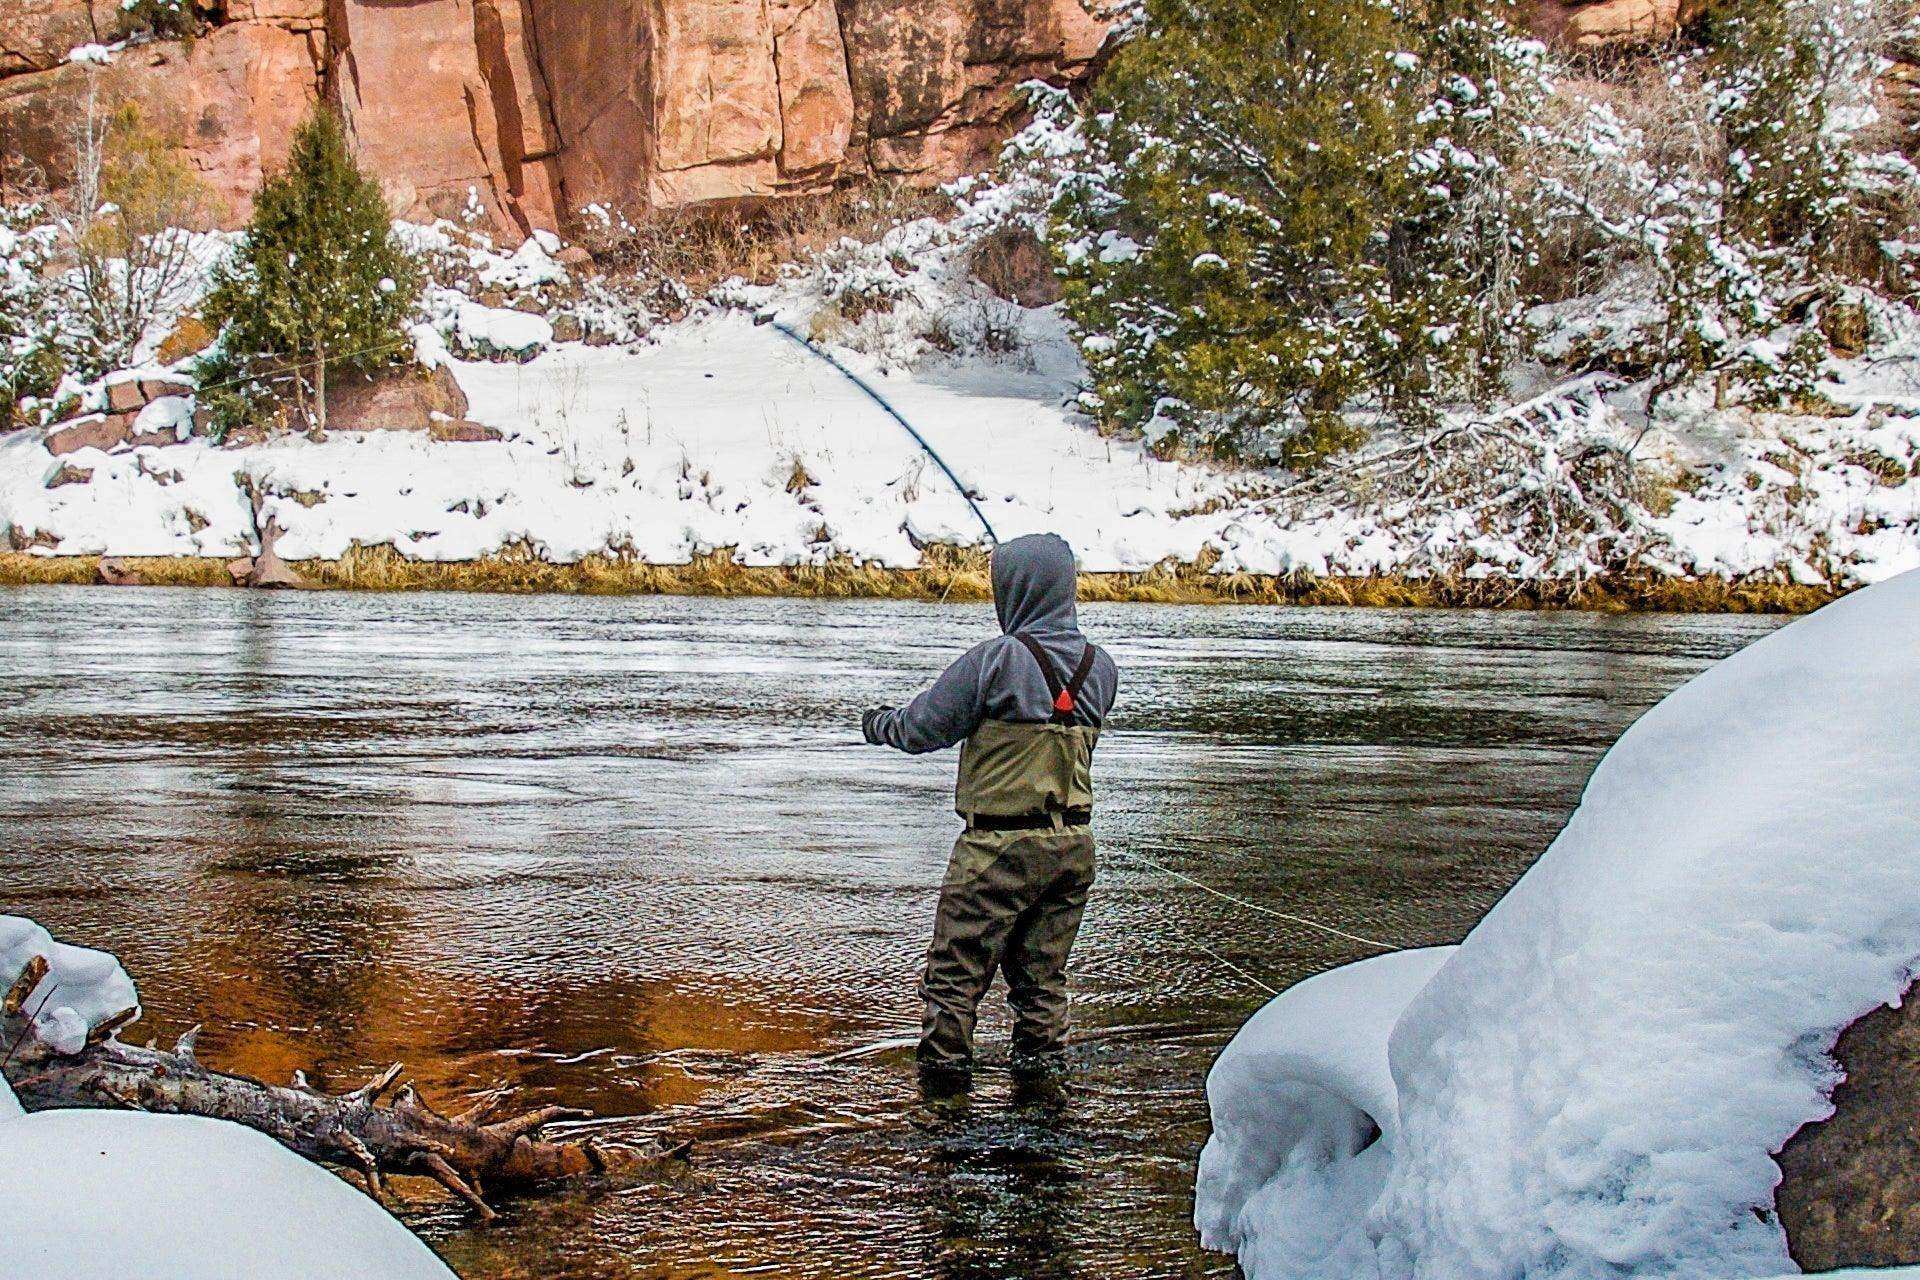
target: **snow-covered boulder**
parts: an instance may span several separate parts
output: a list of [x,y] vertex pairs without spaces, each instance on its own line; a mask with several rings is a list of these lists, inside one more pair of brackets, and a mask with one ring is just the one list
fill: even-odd
[[[1217,1130],[1204,1157],[1196,1217],[1209,1244],[1238,1251],[1249,1277],[1579,1278],[1768,1276],[1794,1271],[1772,1204],[1779,1173],[1772,1155],[1799,1127],[1827,1116],[1836,1073],[1828,1051],[1840,1029],[1904,993],[1920,957],[1920,572],[1851,596],[1768,637],[1683,686],[1630,729],[1597,768],[1577,813],[1535,866],[1410,999],[1403,983],[1352,981],[1352,1006],[1320,1012],[1321,1040],[1296,1041],[1284,1080],[1259,1081],[1253,1054],[1228,1054],[1208,1082]],[[1384,1047],[1392,1088],[1353,1065]],[[1300,1106],[1314,1087],[1350,1106]]]
[[222,1121],[127,1112],[53,1111],[0,1122],[0,1221],[5,1221],[6,1274],[52,1280],[448,1280],[454,1275],[422,1242],[365,1195],[255,1131]]
[[[1246,1247],[1239,1224],[1251,1199],[1291,1201],[1295,1210],[1308,1198],[1322,1201],[1313,1212],[1296,1213],[1281,1229],[1305,1238],[1284,1240],[1269,1231],[1259,1242],[1264,1251],[1321,1253],[1338,1242],[1317,1240],[1319,1233],[1366,1209],[1367,1190],[1378,1183],[1370,1168],[1394,1149],[1400,1117],[1386,1049],[1393,1025],[1456,948],[1440,947],[1393,953],[1350,964],[1293,985],[1248,1021],[1224,1050],[1209,1075],[1208,1092],[1215,1133],[1202,1156],[1197,1185],[1198,1224],[1206,1244],[1223,1250]],[[1364,1198],[1349,1202],[1350,1190]]]

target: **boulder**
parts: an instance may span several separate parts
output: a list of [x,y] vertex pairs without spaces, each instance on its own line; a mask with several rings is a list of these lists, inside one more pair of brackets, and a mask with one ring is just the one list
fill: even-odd
[[1698,16],[1703,0],[1536,0],[1534,28],[1543,38],[1568,45],[1586,47],[1615,44],[1646,44],[1670,38],[1682,24]]
[[1876,1267],[1920,1262],[1920,1004],[1911,988],[1902,1006],[1873,1010],[1842,1033],[1832,1053],[1846,1074],[1833,1093],[1834,1114],[1827,1120],[1801,1128],[1777,1155],[1783,1178],[1776,1192],[1776,1209],[1794,1259],[1808,1273],[1848,1267]]
[[88,448],[109,451],[128,443],[132,418],[125,414],[92,414],[49,429],[44,445],[53,456],[60,457]]
[[451,418],[440,418],[433,421],[428,428],[430,439],[442,442],[491,442],[504,440],[504,433],[497,429],[471,420]]
[[170,397],[188,397],[193,394],[194,384],[192,378],[155,370],[131,370],[107,375],[105,382],[109,411],[115,413],[136,413],[154,401]]
[[442,366],[429,371],[412,368],[383,371],[376,375],[338,374],[331,378],[327,389],[328,429],[350,431],[429,431],[439,416],[450,419],[463,419],[469,404],[451,372]]
[[110,557],[101,557],[96,568],[98,581],[103,585],[114,586],[137,586],[144,585],[144,578],[139,572],[126,565],[120,560]]

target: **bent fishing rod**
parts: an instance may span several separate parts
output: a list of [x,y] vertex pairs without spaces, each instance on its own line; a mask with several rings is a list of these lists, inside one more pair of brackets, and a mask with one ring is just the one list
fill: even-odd
[[768,311],[755,315],[755,324],[768,324],[811,354],[831,366],[862,391],[904,429],[924,452],[938,467],[964,499],[994,545],[999,543],[997,534],[971,493],[954,471],[918,430],[874,387],[830,353]]

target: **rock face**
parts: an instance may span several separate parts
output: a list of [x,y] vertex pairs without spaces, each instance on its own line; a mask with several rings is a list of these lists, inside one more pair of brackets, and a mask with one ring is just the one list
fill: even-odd
[[292,127],[317,93],[340,101],[363,162],[382,179],[399,213],[419,217],[477,212],[509,238],[558,224],[595,201],[627,212],[704,200],[772,196],[823,189],[841,176],[879,174],[939,179],[988,156],[1021,106],[1016,86],[1033,77],[1064,83],[1084,74],[1106,31],[1078,0],[230,0],[211,34],[189,43],[153,43],[124,50],[103,70],[64,61],[73,45],[118,35],[119,7],[105,0],[0,0],[0,138],[8,151],[57,175],[90,85],[109,98],[130,97],[211,183],[231,220],[243,218],[257,182],[283,158]]
[[[880,175],[932,182],[983,165],[1021,108],[1017,87],[1031,78],[1066,83],[1085,76],[1106,37],[1098,0],[223,0],[211,32],[193,41],[149,43],[122,50],[105,69],[65,61],[72,46],[119,37],[123,15],[114,0],[0,0],[0,156],[61,176],[73,124],[92,88],[109,99],[130,98],[209,182],[229,223],[244,219],[257,183],[284,158],[292,129],[317,94],[341,103],[360,154],[405,217],[474,213],[508,239],[561,224],[594,202],[626,212],[706,200],[769,197],[820,190],[846,176]],[[1670,32],[1692,0],[1537,0],[1541,33],[1576,44],[1652,39]]]
[[1807,1272],[1920,1262],[1920,1011],[1911,988],[1902,1007],[1877,1009],[1845,1030],[1833,1052],[1847,1074],[1832,1096],[1836,1114],[1797,1133],[1777,1156],[1783,1176],[1775,1202],[1794,1260]]

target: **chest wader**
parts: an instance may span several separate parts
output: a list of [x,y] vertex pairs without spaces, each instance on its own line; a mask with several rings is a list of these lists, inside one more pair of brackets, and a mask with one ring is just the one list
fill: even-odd
[[962,747],[955,808],[968,825],[955,846],[943,888],[921,989],[925,1010],[918,1059],[924,1069],[958,1072],[970,1070],[977,1010],[997,970],[1005,973],[1013,1017],[1012,1053],[1015,1067],[1042,1067],[1065,1048],[1070,1018],[1066,966],[1094,878],[1095,844],[1091,829],[1091,759],[1099,731],[1071,722],[1077,698],[1096,654],[1090,643],[1070,679],[1062,681],[1044,650],[1030,636],[1014,633],[1038,661],[1054,699],[1054,714],[1049,722],[984,721]]

